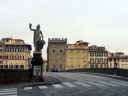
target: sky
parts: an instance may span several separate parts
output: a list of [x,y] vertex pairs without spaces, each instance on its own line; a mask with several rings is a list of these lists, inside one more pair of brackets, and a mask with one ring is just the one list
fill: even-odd
[[128,38],[128,1],[126,0],[0,0],[0,39],[8,37],[11,37],[15,39],[23,39],[26,43],[34,45],[33,44],[33,32],[29,30],[29,25],[30,21],[32,24],[32,28],[36,28],[37,24],[40,24],[44,37],[44,39],[46,43],[42,52],[44,58],[46,59],[46,53],[48,41],[48,38],[67,38],[69,44],[70,43],[74,43],[78,40],[82,40],[91,44],[89,45],[105,46],[108,51],[113,52],[123,52],[127,54],[128,54],[128,42],[127,44]]

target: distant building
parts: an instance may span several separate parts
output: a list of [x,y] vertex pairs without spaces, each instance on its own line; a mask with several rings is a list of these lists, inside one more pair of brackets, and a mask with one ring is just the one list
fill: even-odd
[[88,42],[84,42],[81,40],[76,42],[74,43],[76,44],[67,44],[66,49],[66,70],[71,69],[88,68],[89,67],[88,62],[88,45],[89,43]]
[[66,63],[66,50],[67,38],[54,38],[50,39],[49,37],[48,41],[47,56],[47,71],[51,71],[55,69],[61,71],[65,69]]
[[90,68],[108,68],[108,51],[104,48],[106,47],[99,47],[95,45],[93,45],[89,47],[89,60],[90,58],[89,62]]
[[108,60],[109,60],[108,65],[109,68],[114,68],[114,66],[115,66],[121,69],[128,69],[128,55],[126,55],[122,52],[118,52],[114,53],[109,53]]
[[0,42],[0,69],[27,69],[30,65],[30,59],[31,45],[29,44],[25,44],[25,42],[21,39],[4,38],[2,38]]

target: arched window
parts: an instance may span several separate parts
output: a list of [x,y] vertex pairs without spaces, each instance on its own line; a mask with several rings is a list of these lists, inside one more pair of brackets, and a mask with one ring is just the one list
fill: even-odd
[[15,66],[15,69],[18,69],[19,67],[17,63]]
[[13,69],[13,65],[12,63],[9,65],[9,69]]
[[4,67],[4,69],[8,69],[8,64],[5,64]]
[[24,69],[24,65],[22,63],[20,66],[20,69]]

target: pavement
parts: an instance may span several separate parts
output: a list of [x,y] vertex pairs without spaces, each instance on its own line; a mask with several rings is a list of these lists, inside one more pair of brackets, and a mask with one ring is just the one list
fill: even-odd
[[113,78],[117,79],[124,80],[128,81],[128,77],[125,77],[113,74],[114,75],[111,75],[99,73],[86,72],[81,72],[79,73],[85,74],[89,74],[102,76]]
[[[0,86],[4,88],[5,87],[20,87],[33,86],[46,85],[59,84],[63,82],[63,80],[66,80],[60,76],[58,79],[56,76],[56,75],[49,74],[47,73],[43,73],[43,75],[44,81],[38,82],[25,82],[13,84],[6,85],[8,84],[4,85],[2,85]],[[76,72],[74,73],[88,74],[101,76],[113,78],[117,79],[124,80],[128,81],[128,78],[126,77],[115,75],[111,75],[98,73],[84,72]],[[63,73],[67,73],[69,72],[65,72]],[[75,72],[71,72],[69,73],[73,73]],[[67,79],[66,77],[67,81],[70,81]],[[57,73],[59,73],[58,71]],[[61,81],[60,79],[61,78]]]

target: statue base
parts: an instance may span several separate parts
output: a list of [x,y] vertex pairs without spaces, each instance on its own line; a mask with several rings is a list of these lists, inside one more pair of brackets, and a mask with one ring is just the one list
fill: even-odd
[[43,75],[42,71],[43,67],[41,66],[43,66],[43,62],[42,53],[40,52],[34,52],[33,55],[32,62],[31,60],[32,68],[32,76],[31,81],[37,82],[38,81],[43,81]]

